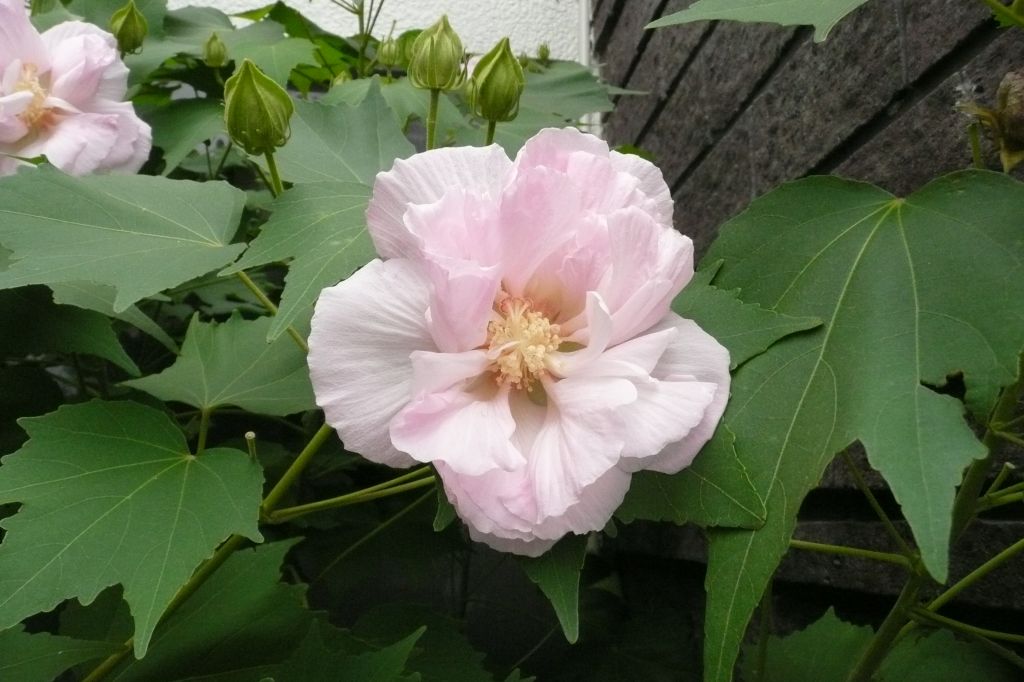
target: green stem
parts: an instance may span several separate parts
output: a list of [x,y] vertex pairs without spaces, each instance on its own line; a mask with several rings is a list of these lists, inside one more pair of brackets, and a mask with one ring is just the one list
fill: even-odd
[[214,177],[214,174],[212,158],[210,152],[210,142],[208,141],[204,141],[205,153],[208,171],[208,180],[212,181]]
[[981,499],[978,506],[978,511],[983,511],[1005,505],[1010,504],[1014,504],[1024,500],[1024,492],[1016,492],[1012,493],[1002,493],[998,495],[990,496],[986,496]]
[[1007,492],[1001,490],[1003,484],[1016,467],[1011,462],[1004,462],[999,472],[985,493],[985,497],[989,497],[1001,492]]
[[1024,447],[1024,438],[1010,432],[999,430],[993,430],[994,434],[1001,439],[1018,446]]
[[212,410],[208,409],[202,409],[200,415],[200,423],[195,456],[201,455],[205,451],[210,421]]
[[273,523],[279,523],[288,521],[311,513],[364,503],[377,499],[395,495],[434,484],[436,480],[433,476],[423,479],[372,491],[362,491],[310,503],[282,509],[270,515],[266,521]]
[[984,563],[946,590],[927,605],[926,610],[934,612],[950,601],[963,591],[990,573],[1004,564],[1012,557],[1024,550],[1024,539],[1021,539]]
[[390,517],[344,550],[313,579],[310,584],[316,583],[322,579],[340,562],[359,548],[386,530],[421,504],[435,496],[434,490],[430,490]]
[[1000,0],[982,0],[992,11],[995,16],[1009,23],[1014,24],[1020,27],[1024,27],[1024,17],[1017,13],[1022,10],[1018,7],[1019,2],[1015,2],[1012,7],[1004,5]]
[[979,169],[984,169],[985,165],[983,155],[980,138],[980,126],[976,121],[968,126],[968,136],[973,162],[974,168]]
[[431,89],[429,107],[426,125],[427,129],[427,137],[426,148],[429,150],[436,148],[436,136],[437,118],[439,99],[441,91],[437,89]]
[[261,516],[266,517],[272,513],[282,498],[295,482],[320,448],[334,432],[330,425],[324,424],[314,435],[285,472],[276,484],[264,499],[261,505]]
[[494,141],[496,129],[496,121],[488,121],[488,127],[487,129],[485,145],[491,145]]
[[[985,483],[1000,438],[997,434],[997,430],[989,425],[982,440],[988,453],[985,458],[972,462],[965,475],[954,502],[951,539],[954,543],[970,524],[976,513],[980,495]],[[1024,385],[1023,360],[1019,356],[1016,381],[1004,389],[989,420],[989,424],[1000,424],[1008,422],[1013,418]]]
[[996,640],[1006,641],[1019,644],[1024,644],[1024,635],[1002,632],[978,627],[922,609],[914,609],[910,612],[913,617],[926,623],[965,633],[968,633]]
[[271,181],[270,190],[275,198],[280,196],[284,190],[283,185],[273,152],[267,150],[265,157],[270,175]]
[[842,454],[847,467],[854,479],[855,483],[867,500],[869,504],[883,524],[890,536],[904,555],[913,562],[917,560],[917,554],[906,542],[870,488],[849,452],[844,450]]
[[907,621],[909,614],[915,603],[924,579],[922,575],[912,574],[905,585],[895,604],[852,670],[847,679],[848,682],[869,682],[881,663],[894,645],[896,638]]
[[[237,271],[236,275],[257,299],[264,308],[272,315],[278,315],[278,308],[270,299],[262,289],[243,271]],[[294,326],[289,325],[286,331],[296,344],[303,352],[308,353],[309,349],[306,341]]]
[[229,141],[225,147],[225,149],[215,170],[214,177],[220,177],[227,159],[230,152],[233,147],[233,142]]
[[873,560],[898,565],[908,569],[912,568],[912,562],[903,555],[838,545],[825,544],[792,539],[789,544],[790,548]]
[[1012,665],[1020,669],[1024,670],[1024,659],[1013,651],[996,643],[985,637],[972,633],[963,633],[970,639],[993,654],[1002,658]]

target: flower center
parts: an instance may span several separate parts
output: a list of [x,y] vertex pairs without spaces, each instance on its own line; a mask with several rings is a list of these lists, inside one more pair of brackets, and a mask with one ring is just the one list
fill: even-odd
[[512,297],[503,291],[495,302],[494,309],[496,316],[488,325],[488,350],[500,352],[490,369],[498,374],[496,378],[499,384],[507,383],[516,388],[531,390],[535,381],[545,375],[547,358],[561,344],[559,325],[553,323],[541,312],[535,309],[532,300]]
[[22,68],[21,76],[15,85],[14,92],[28,91],[34,95],[30,105],[18,117],[29,127],[33,127],[51,111],[45,106],[47,94],[38,77],[38,68],[33,64],[25,64]]

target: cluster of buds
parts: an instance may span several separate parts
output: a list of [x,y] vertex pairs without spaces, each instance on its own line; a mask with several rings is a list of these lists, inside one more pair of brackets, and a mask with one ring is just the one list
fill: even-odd
[[143,43],[148,33],[148,23],[145,17],[138,9],[134,0],[128,0],[127,4],[116,11],[110,18],[109,27],[117,42],[118,48],[122,56],[140,51]]
[[989,131],[1000,152],[1000,156],[1004,170],[1008,172],[1024,161],[1024,70],[1007,73],[1001,82],[997,92],[996,108],[983,107],[973,102],[960,102],[957,107],[976,119]]

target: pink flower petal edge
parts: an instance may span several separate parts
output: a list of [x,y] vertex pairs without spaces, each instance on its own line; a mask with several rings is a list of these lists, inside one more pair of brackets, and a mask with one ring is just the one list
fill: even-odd
[[74,21],[61,23],[39,35],[31,23],[21,0],[0,0],[0,175],[10,175],[25,164],[18,160],[45,156],[51,164],[74,176],[100,172],[136,173],[149,156],[152,140],[150,127],[137,116],[131,104],[123,101],[127,90],[128,69],[119,57],[113,36],[91,24]]
[[672,200],[659,170],[645,160],[611,151],[602,139],[571,129],[545,129],[529,140],[513,161],[498,147],[441,149],[419,154],[378,175],[367,213],[369,231],[384,261],[374,261],[347,280],[322,292],[311,326],[309,364],[316,400],[349,449],[391,466],[433,463],[454,507],[474,539],[499,550],[537,557],[566,534],[602,530],[626,494],[632,474],[643,469],[674,474],[689,465],[714,433],[729,398],[729,355],[725,348],[693,322],[671,312],[670,303],[693,275],[693,242],[672,228]]

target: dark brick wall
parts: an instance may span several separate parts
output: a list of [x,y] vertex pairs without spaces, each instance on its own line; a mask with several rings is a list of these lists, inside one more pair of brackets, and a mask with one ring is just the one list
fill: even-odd
[[[646,96],[621,96],[605,121],[605,134],[612,144],[633,144],[653,154],[675,196],[677,228],[695,239],[700,254],[709,246],[719,225],[745,208],[751,200],[783,182],[811,174],[838,174],[875,183],[898,194],[909,194],[937,176],[971,164],[963,116],[953,109],[964,83],[974,83],[979,101],[989,104],[1005,71],[1024,67],[1024,32],[1000,30],[978,0],[872,0],[841,22],[825,43],[813,43],[811,29],[725,22],[691,24],[650,32],[642,29],[652,19],[688,6],[693,0],[601,0],[595,5],[594,35],[604,78],[616,86],[649,92]],[[802,509],[798,538],[884,549],[888,538],[839,463],[831,468]],[[842,592],[894,596],[902,585],[901,572],[858,561],[791,552],[778,573],[779,580]],[[1023,513],[1009,510],[985,518],[955,550],[954,579],[1024,535]],[[617,542],[620,549],[689,562],[701,562],[704,550],[698,533],[685,529],[639,526],[623,533]],[[963,594],[963,600],[977,608],[1024,610],[1024,558],[1003,567],[996,579]],[[894,514],[900,513],[878,476],[871,476],[872,485]]]

